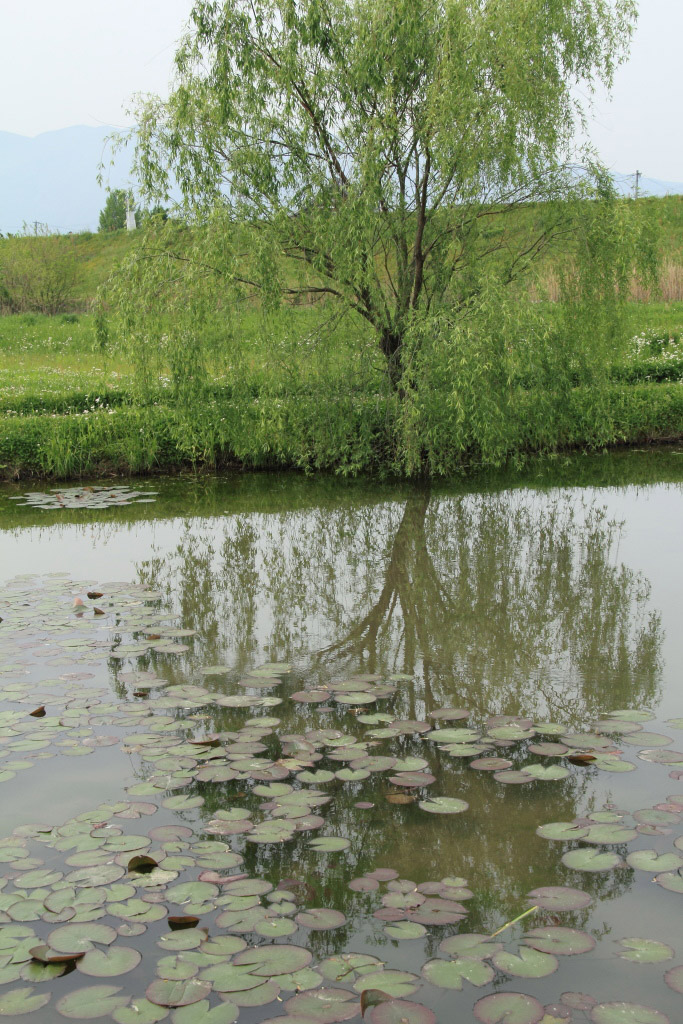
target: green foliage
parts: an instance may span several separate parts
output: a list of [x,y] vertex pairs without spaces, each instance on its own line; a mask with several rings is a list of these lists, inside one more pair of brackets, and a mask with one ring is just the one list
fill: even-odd
[[0,241],[0,309],[11,312],[37,312],[45,314],[55,314],[69,308],[72,304],[76,279],[76,255],[73,241],[70,237],[50,233],[46,227],[32,235],[27,234]]
[[[99,216],[99,224],[98,231],[103,232],[108,232],[120,230],[126,227],[126,217],[128,205],[134,209],[131,193],[122,189],[114,189],[109,192],[103,208]],[[135,210],[136,226],[140,224],[140,212]]]
[[[258,294],[262,309],[272,312],[284,301],[313,296],[353,311],[369,323],[394,387],[399,388],[403,371],[402,347],[414,316],[468,307],[496,281],[509,285],[524,279],[538,256],[574,237],[582,208],[566,200],[601,199],[606,185],[599,171],[578,177],[565,166],[584,112],[576,98],[598,82],[608,86],[627,46],[636,10],[631,0],[307,0],[195,0],[191,31],[176,56],[180,82],[168,101],[144,100],[137,111],[137,170],[149,197],[166,196],[172,178],[178,181],[189,211],[216,237],[208,255],[203,246],[177,257],[195,261],[198,273],[217,275],[226,304]],[[545,204],[542,231],[524,231],[511,215],[534,201]],[[142,302],[158,294],[151,249],[136,283]]]

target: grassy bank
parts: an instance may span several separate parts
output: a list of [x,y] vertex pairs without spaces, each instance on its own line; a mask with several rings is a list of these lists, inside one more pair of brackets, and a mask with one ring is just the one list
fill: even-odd
[[[628,311],[621,354],[592,381],[541,381],[522,362],[494,397],[491,409],[476,405],[464,410],[458,400],[465,386],[456,365],[446,380],[437,377],[412,401],[401,404],[389,389],[371,343],[347,323],[331,327],[326,347],[309,349],[305,342],[317,312],[301,310],[297,337],[281,339],[281,356],[265,350],[252,323],[245,318],[239,342],[241,358],[216,366],[203,385],[201,399],[188,406],[163,371],[147,388],[143,402],[132,366],[115,350],[101,351],[91,317],[0,317],[0,474],[9,480],[43,476],[59,479],[105,473],[151,473],[194,467],[238,466],[355,472],[426,472],[439,477],[477,464],[502,465],[531,453],[673,440],[683,437],[683,304],[633,305]],[[406,462],[406,452],[413,452],[413,464]]]

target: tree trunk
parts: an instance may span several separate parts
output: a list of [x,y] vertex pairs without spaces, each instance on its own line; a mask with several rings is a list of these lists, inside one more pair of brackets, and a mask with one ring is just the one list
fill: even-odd
[[389,377],[391,383],[392,391],[400,391],[400,387],[402,375],[401,357],[402,341],[400,334],[390,329],[388,329],[382,332],[380,340],[380,347],[387,361],[387,369]]

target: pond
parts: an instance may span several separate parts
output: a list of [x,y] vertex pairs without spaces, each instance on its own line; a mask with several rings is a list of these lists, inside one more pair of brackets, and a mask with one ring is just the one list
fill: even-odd
[[0,488],[0,793],[0,1016],[40,1023],[64,1019],[217,1024],[323,1024],[363,1018],[371,1024],[527,1024],[592,1021],[596,1024],[675,1024],[683,1019],[683,628],[683,451],[674,448],[575,458],[532,465],[523,473],[432,486],[262,475],[116,481],[25,499],[29,484]]

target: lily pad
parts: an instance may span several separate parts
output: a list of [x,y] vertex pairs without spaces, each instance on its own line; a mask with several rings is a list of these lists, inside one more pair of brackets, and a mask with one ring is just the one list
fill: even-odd
[[113,1011],[126,1005],[130,997],[126,995],[120,996],[121,988],[107,985],[96,985],[71,992],[61,998],[56,1004],[56,1008],[61,1015],[70,1019],[87,1020],[111,1015]]
[[481,987],[489,983],[495,977],[495,972],[491,966],[482,959],[471,959],[462,958],[454,960],[430,960],[422,968],[422,975],[431,983],[443,988],[461,991],[465,980],[476,986]]
[[665,944],[654,940],[638,938],[627,938],[618,941],[624,949],[616,954],[622,959],[637,963],[659,963],[673,958],[674,952],[672,948]]
[[11,990],[0,995],[0,1017],[14,1017],[38,1011],[48,1003],[51,997],[51,993],[36,993],[33,987],[28,987]]
[[477,1001],[474,1006],[473,1011],[475,1018],[483,1024],[538,1024],[544,1016],[544,1006],[533,997],[525,994],[513,992],[502,992],[487,996]]
[[665,982],[672,990],[682,995],[683,995],[683,965],[679,965],[667,971],[664,977]]
[[595,947],[595,939],[584,931],[562,927],[539,927],[528,932],[523,936],[521,942],[541,952],[562,955],[574,955],[589,952]]
[[622,1002],[600,1003],[592,1008],[589,1018],[593,1024],[669,1024],[669,1018],[655,1009],[640,1005]]
[[160,979],[153,981],[146,990],[146,996],[149,1001],[159,1006],[170,1007],[186,1006],[204,999],[208,996],[211,990],[210,982],[194,978],[181,981],[175,981]]
[[235,956],[233,963],[237,966],[247,965],[251,973],[262,978],[274,977],[295,972],[307,967],[313,959],[311,952],[306,948],[295,945],[275,944],[277,945],[265,946],[245,950]]
[[432,1010],[422,1005],[407,1000],[393,999],[381,1003],[371,1009],[367,1018],[371,1024],[436,1024],[436,1017]]
[[581,848],[569,851],[563,855],[562,862],[568,867],[578,871],[601,872],[612,870],[622,862],[620,858],[616,853],[598,851],[588,848]]
[[342,837],[319,837],[312,840],[308,844],[310,848],[319,852],[340,852],[349,848],[351,842],[347,839]]
[[495,954],[492,959],[493,964],[498,970],[513,976],[525,978],[541,978],[552,974],[559,967],[559,962],[553,954],[522,946],[516,954],[505,950]]
[[334,929],[343,926],[346,922],[346,918],[344,914],[336,910],[323,908],[312,908],[296,915],[295,919],[298,924],[311,930],[320,931]]
[[172,1024],[231,1024],[238,1019],[239,1009],[236,1005],[229,1001],[212,1008],[208,1000],[201,1001],[175,1010],[171,1018]]
[[308,1018],[316,1024],[334,1024],[345,1021],[357,1016],[359,1007],[353,993],[343,989],[329,988],[322,988],[317,990],[299,993],[288,1000],[285,1005],[289,1016]]
[[402,998],[412,994],[418,989],[420,981],[417,976],[408,972],[396,970],[381,970],[365,974],[354,983],[354,989],[358,992],[362,992],[367,989],[378,989],[396,998]]
[[580,890],[569,887],[555,886],[557,887],[541,887],[532,891],[527,894],[527,901],[531,904],[547,910],[558,912],[577,910],[589,906],[592,902],[592,898],[586,893]]
[[88,950],[83,958],[78,961],[77,968],[81,973],[95,977],[113,977],[127,973],[137,967],[142,958],[140,953],[134,948],[116,945],[112,949],[106,950],[92,949]]
[[445,797],[433,797],[433,798],[419,802],[418,806],[423,810],[433,814],[446,814],[448,815],[461,813],[467,810],[469,806],[467,802],[459,798]]

